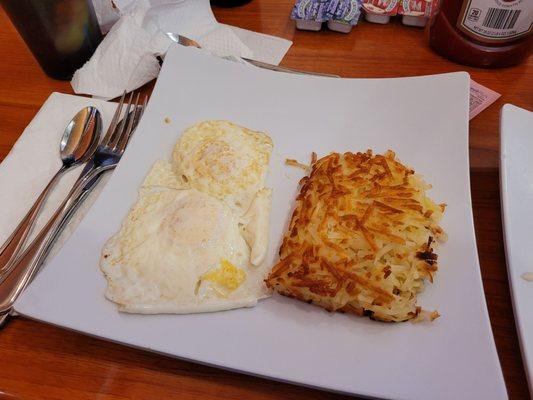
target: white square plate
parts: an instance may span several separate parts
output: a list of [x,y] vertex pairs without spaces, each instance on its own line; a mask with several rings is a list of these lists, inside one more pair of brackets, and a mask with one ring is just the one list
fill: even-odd
[[[475,241],[469,187],[468,144],[468,112],[469,76],[465,73],[396,79],[340,79],[292,75],[263,70],[218,59],[196,49],[173,47],[168,53],[148,108],[124,158],[100,197],[62,250],[47,266],[16,305],[16,310],[26,316],[99,337],[173,356],[265,377],[343,392],[377,397],[401,399],[506,399],[506,391],[492,335],[484,297]],[[440,268],[436,280],[420,297],[419,303],[428,310],[438,309],[443,316],[433,323],[415,324],[410,323],[386,324],[342,314],[330,314],[320,308],[279,296],[261,301],[255,308],[196,315],[131,315],[118,313],[115,306],[104,298],[105,280],[98,267],[102,245],[117,229],[136,198],[139,185],[154,161],[169,155],[183,128],[205,119],[227,119],[250,128],[269,132],[275,144],[268,184],[273,188],[269,263],[273,263],[292,207],[301,171],[282,164],[285,156],[307,162],[313,150],[321,156],[333,151],[395,150],[400,159],[424,175],[435,186],[430,195],[437,201],[449,204],[443,225],[450,239],[440,250]]]
[[500,169],[502,212],[509,282],[511,287],[516,324],[519,335],[522,353],[528,378],[530,392],[533,393],[533,282],[527,281],[522,278],[522,273],[533,273],[533,255],[530,250],[533,233],[533,212],[531,208],[533,201],[533,161],[531,154],[533,147],[533,113],[510,104],[502,106],[500,137],[501,144],[500,161]]

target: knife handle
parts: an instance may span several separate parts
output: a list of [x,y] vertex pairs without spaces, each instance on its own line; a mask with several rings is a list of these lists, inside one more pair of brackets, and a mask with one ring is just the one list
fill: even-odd
[[99,175],[102,171],[97,168],[92,168],[88,164],[76,182],[66,198],[37,236],[22,254],[17,258],[8,274],[4,275],[0,283],[0,315],[10,312],[16,299],[31,281],[39,269],[50,247],[52,241],[57,237],[56,230],[64,225],[63,220],[72,214],[72,208],[79,204],[79,199],[82,195],[86,186],[89,186],[93,179]]
[[39,213],[49,193],[60,177],[68,168],[62,167],[53,177],[41,193],[31,208],[3,245],[0,248],[0,279],[12,269],[13,264],[33,227]]
[[[99,181],[103,174],[103,173],[94,178],[90,182],[85,185],[82,191],[72,202],[64,212],[63,216],[57,226],[48,237],[46,246],[43,250],[42,260],[44,261],[48,255],[56,240],[62,232],[66,225],[77,210],[78,208],[84,201]],[[1,326],[1,320],[0,322],[0,328]]]
[[253,65],[264,69],[301,75],[308,75],[325,77],[336,78],[340,78],[340,76],[331,74],[306,71],[295,69],[287,67],[283,67],[263,62],[247,58],[242,57],[243,60]]

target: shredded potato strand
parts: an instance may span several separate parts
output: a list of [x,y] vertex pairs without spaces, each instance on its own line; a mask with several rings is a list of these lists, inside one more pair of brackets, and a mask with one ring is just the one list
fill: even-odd
[[303,169],[303,170],[308,171],[310,167],[309,166],[299,162],[299,161],[292,159],[286,159],[285,162],[286,165],[292,166]]

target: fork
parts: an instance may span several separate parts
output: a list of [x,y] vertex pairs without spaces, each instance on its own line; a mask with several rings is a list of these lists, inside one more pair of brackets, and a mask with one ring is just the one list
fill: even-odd
[[95,185],[104,172],[114,168],[120,160],[146,105],[147,99],[145,98],[143,106],[139,106],[140,93],[137,94],[133,103],[134,93],[132,92],[129,97],[124,119],[119,123],[126,94],[123,94],[105,136],[102,140],[93,156],[89,161],[66,198],[45,226],[29,246],[17,259],[10,270],[0,277],[0,327],[12,310],[14,302],[31,281],[38,271],[60,230],[77,207]]
[[[48,241],[48,245],[44,251],[43,257],[43,261],[47,256],[55,241],[62,231],[71,217],[80,205],[87,197],[102,177],[104,173],[101,173],[85,185],[80,195],[78,195],[76,199],[65,213],[58,226],[52,233]],[[128,115],[131,115],[133,123],[131,129],[130,136],[133,134],[140,119],[145,109],[147,101],[146,97],[142,105],[135,105],[134,110],[129,112]],[[127,118],[122,119],[114,130],[118,131],[122,130],[125,122],[127,122]],[[2,281],[1,276],[0,278],[0,284]],[[111,167],[107,170],[114,168],[115,167]],[[1,319],[0,321],[0,328],[1,326]]]

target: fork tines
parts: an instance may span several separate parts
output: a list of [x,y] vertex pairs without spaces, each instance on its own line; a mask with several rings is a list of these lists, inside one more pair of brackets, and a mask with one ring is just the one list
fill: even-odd
[[126,105],[124,115],[121,120],[122,111],[127,93],[125,91],[122,95],[110,125],[103,140],[102,139],[101,145],[109,149],[120,153],[124,151],[132,134],[136,127],[144,111],[148,100],[148,96],[145,96],[142,106],[139,104],[140,92],[135,93],[133,90],[129,95]]

